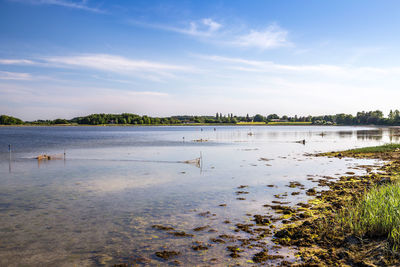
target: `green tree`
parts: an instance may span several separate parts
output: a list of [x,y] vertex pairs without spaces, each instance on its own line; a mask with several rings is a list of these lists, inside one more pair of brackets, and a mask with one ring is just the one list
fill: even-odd
[[18,118],[17,118],[10,116],[5,115],[1,115],[0,118],[0,125],[18,125],[23,124],[23,121]]
[[259,114],[256,114],[253,119],[254,122],[263,122],[267,119],[265,117]]

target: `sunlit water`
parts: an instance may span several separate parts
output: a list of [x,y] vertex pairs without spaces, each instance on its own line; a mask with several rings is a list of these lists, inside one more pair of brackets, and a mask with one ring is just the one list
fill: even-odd
[[[306,156],[306,153],[331,151],[400,141],[398,129],[355,127],[282,126],[234,127],[188,127],[0,127],[0,266],[83,266],[110,265],[121,262],[149,265],[166,264],[178,259],[183,265],[208,264],[246,264],[254,251],[244,252],[240,259],[231,259],[226,248],[227,244],[213,244],[209,239],[222,234],[245,235],[233,232],[235,223],[249,222],[251,215],[272,213],[265,205],[276,199],[273,195],[289,192],[285,200],[294,204],[307,201],[308,197],[303,189],[300,195],[293,196],[289,193],[300,189],[287,187],[290,181],[299,181],[308,188],[317,186],[306,175],[323,175],[339,177],[350,170],[360,174],[366,171],[351,169],[359,164],[377,164],[372,160],[335,159]],[[194,235],[194,237],[177,237],[151,227],[155,224],[170,226]],[[168,261],[157,258],[154,253],[165,249],[179,251],[181,255]],[[40,154],[63,154],[65,149],[66,159],[39,162],[33,158]],[[194,241],[202,241],[212,246],[206,251],[195,251],[190,248]],[[246,200],[238,200],[235,193],[239,185],[248,185],[248,195],[240,195]],[[287,255],[289,260],[293,259],[291,251],[273,249],[270,241],[267,237],[266,242],[271,251]],[[202,166],[182,162],[197,158],[202,155]],[[207,225],[207,230],[195,232],[193,228]],[[7,145],[12,144],[11,161]],[[207,217],[198,214],[208,211]],[[306,140],[304,145],[295,141]],[[201,139],[207,142],[194,142]],[[266,187],[272,183],[275,187]]]

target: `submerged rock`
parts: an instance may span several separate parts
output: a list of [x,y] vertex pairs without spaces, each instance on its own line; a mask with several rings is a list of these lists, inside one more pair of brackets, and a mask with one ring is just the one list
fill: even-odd
[[182,231],[175,231],[171,232],[168,232],[168,233],[178,237],[192,237],[195,235],[191,234],[187,234],[186,232]]
[[194,242],[191,248],[196,251],[204,250],[208,250],[208,245],[205,245],[201,242],[197,241],[195,242]]
[[258,215],[254,215],[253,218],[254,216],[254,220],[256,224],[261,225],[268,225],[272,222],[269,219],[264,216]]
[[164,231],[174,230],[174,228],[170,226],[156,225],[152,225],[152,229],[153,228],[160,230],[166,230]]
[[155,254],[156,256],[161,258],[165,260],[167,260],[172,257],[178,256],[180,253],[181,252],[173,251],[169,251],[163,250],[165,251],[157,252]]
[[262,263],[269,260],[281,259],[284,258],[283,256],[279,255],[272,255],[268,254],[268,249],[264,248],[262,251],[254,255],[252,259],[255,263]]
[[211,226],[207,225],[205,226],[197,227],[192,230],[194,231],[202,231],[210,227]]
[[317,192],[315,188],[310,188],[312,189],[308,189],[306,192],[306,193],[308,196],[312,196],[316,195]]

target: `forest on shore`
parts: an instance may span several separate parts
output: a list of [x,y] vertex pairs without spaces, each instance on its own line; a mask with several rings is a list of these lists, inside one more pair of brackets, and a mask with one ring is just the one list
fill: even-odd
[[152,117],[145,115],[141,116],[136,114],[129,113],[115,114],[93,114],[86,116],[69,119],[42,120],[26,121],[11,116],[5,115],[0,115],[0,125],[170,125],[193,124],[234,124],[246,122],[272,123],[301,122],[317,125],[400,125],[400,110],[390,111],[386,117],[382,111],[376,110],[377,111],[359,112],[355,115],[342,113],[334,115],[308,116],[279,116],[276,114],[270,114],[265,116],[258,114],[251,116],[237,116],[232,114],[226,114],[216,113],[215,116],[192,116],[188,115],[165,117]]

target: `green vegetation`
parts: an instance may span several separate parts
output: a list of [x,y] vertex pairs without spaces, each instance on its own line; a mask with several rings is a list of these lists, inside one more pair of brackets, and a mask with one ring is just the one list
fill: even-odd
[[348,150],[343,153],[347,153],[345,152],[353,153],[377,153],[394,152],[392,151],[400,150],[400,144],[396,144],[390,143],[392,144],[387,144],[379,146],[369,147],[360,148]]
[[313,123],[311,122],[283,122],[271,121],[273,122],[268,122],[268,125],[310,125]]
[[239,125],[264,125],[267,123],[265,122],[239,122],[235,124]]
[[87,116],[72,118],[74,119],[39,120],[28,122],[24,122],[19,119],[4,115],[0,116],[0,125],[16,125],[20,124],[41,125],[56,125],[65,124],[88,125],[168,125],[191,124],[242,124],[246,122],[267,123],[271,125],[309,125],[307,124],[319,125],[400,125],[400,110],[391,111],[386,118],[380,110],[365,112],[358,112],[355,116],[343,113],[334,115],[312,116],[290,116],[284,115],[280,117],[276,114],[270,114],[266,116],[259,114],[252,116],[248,114],[245,116],[238,116],[231,113],[227,114],[217,113],[213,116],[190,116],[152,117],[145,115],[141,116],[136,114],[127,113],[119,114],[92,114]]
[[350,206],[346,213],[341,215],[341,220],[346,224],[360,237],[366,236],[375,237],[387,237],[388,240],[392,245],[393,250],[397,250],[400,244],[400,184],[398,182],[394,183],[372,188],[355,206]]
[[1,115],[0,118],[0,125],[19,125],[24,123],[23,121],[17,118],[5,115]]
[[[381,146],[320,154],[320,156],[332,156],[340,158],[344,156],[359,158],[372,158],[386,160],[382,166],[360,165],[367,173],[361,176],[355,176],[353,172],[348,172],[349,176],[342,176],[337,179],[326,176],[318,180],[318,186],[328,186],[330,190],[323,190],[317,193],[317,196],[306,203],[299,203],[296,213],[290,218],[291,222],[286,224],[274,233],[274,242],[286,246],[296,246],[299,251],[297,255],[307,266],[400,266],[400,179],[400,144],[388,144]],[[301,212],[308,212],[308,214],[301,214]],[[373,167],[378,168],[373,171]]]

